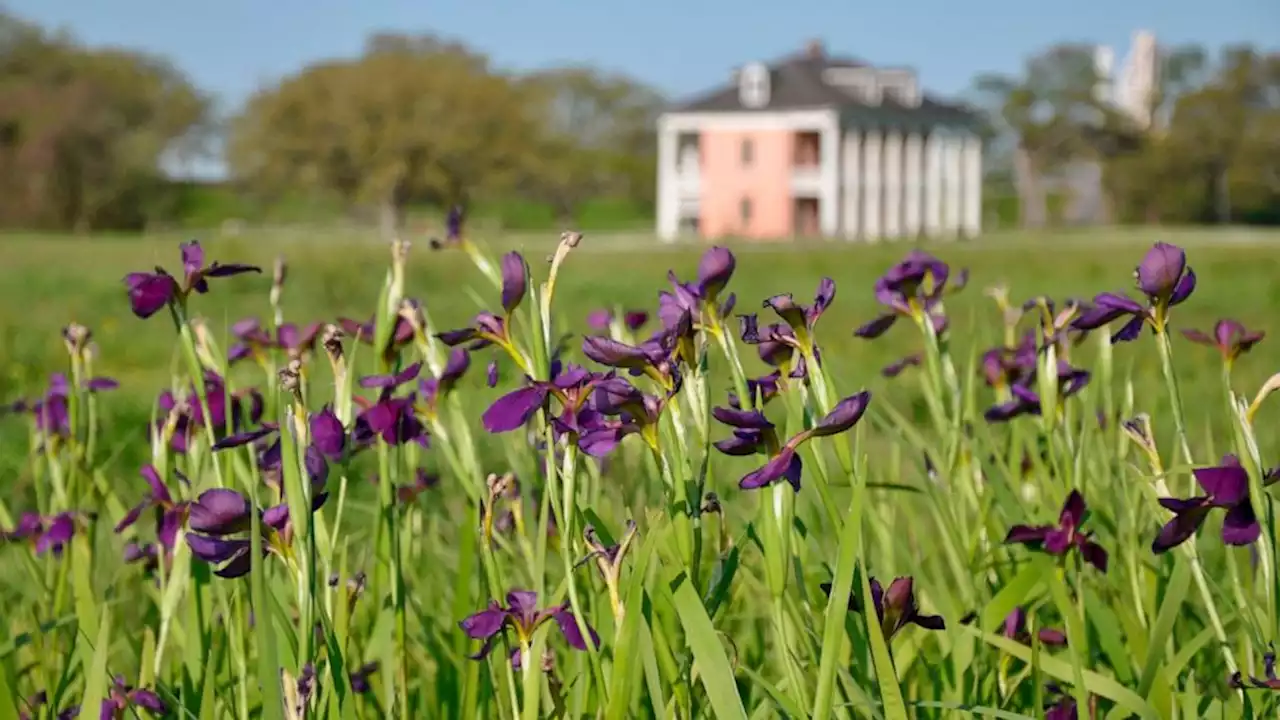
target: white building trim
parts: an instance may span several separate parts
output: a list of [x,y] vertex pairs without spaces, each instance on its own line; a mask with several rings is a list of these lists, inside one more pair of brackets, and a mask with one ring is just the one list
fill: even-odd
[[925,170],[924,185],[924,234],[928,237],[936,237],[941,233],[942,223],[942,146],[943,138],[940,130],[935,128],[926,137],[924,150],[924,166]]
[[835,237],[839,230],[840,204],[840,126],[838,114],[832,112],[819,131],[820,143],[819,228],[822,235],[828,238]]
[[964,140],[962,160],[962,172],[964,179],[964,193],[962,219],[962,232],[965,237],[972,238],[980,234],[982,221],[982,139],[975,135],[967,135]]
[[820,130],[833,125],[838,125],[839,115],[835,109],[817,109],[771,112],[699,113],[666,113],[660,116],[658,122],[659,136],[664,132],[686,132],[748,130]]
[[961,228],[961,209],[964,177],[961,171],[962,147],[963,138],[955,134],[948,134],[943,145],[943,182],[944,186],[943,209],[943,236],[952,237],[958,234]]
[[842,221],[843,236],[848,240],[856,239],[861,231],[861,190],[862,186],[861,161],[861,131],[855,127],[844,132],[843,153],[843,164],[841,178],[843,216]]

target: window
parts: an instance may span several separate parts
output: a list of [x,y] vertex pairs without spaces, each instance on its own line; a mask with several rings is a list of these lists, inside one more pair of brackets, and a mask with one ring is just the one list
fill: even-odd
[[752,63],[743,67],[739,72],[738,80],[739,86],[739,100],[744,107],[751,109],[761,108],[768,104],[770,93],[770,71],[768,67],[760,63]]
[[744,230],[750,226],[753,207],[750,198],[745,197],[740,200],[739,208],[740,224]]
[[750,166],[753,162],[753,158],[754,150],[752,138],[745,138],[741,141],[740,150],[740,161],[742,166]]

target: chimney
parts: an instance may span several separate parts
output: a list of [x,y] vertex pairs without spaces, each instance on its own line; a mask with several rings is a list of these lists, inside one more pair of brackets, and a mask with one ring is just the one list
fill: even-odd
[[809,40],[805,46],[805,53],[809,58],[816,59],[822,59],[825,55],[825,50],[824,45],[821,39],[815,38]]

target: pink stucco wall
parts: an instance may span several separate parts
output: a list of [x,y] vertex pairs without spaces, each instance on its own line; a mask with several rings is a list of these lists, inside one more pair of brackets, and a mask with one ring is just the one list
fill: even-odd
[[[766,131],[707,131],[700,136],[701,168],[700,228],[703,236],[712,239],[731,235],[761,239],[790,237],[793,231],[793,212],[791,182],[794,145],[794,134],[786,130]],[[742,144],[747,138],[752,141],[752,159],[749,165],[742,163]],[[751,200],[751,220],[745,226],[740,219],[743,199]]]

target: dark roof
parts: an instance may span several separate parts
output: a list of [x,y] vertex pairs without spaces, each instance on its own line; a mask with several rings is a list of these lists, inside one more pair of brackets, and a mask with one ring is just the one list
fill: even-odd
[[852,122],[896,124],[970,125],[978,121],[977,113],[962,105],[940,101],[925,94],[917,107],[906,106],[886,96],[878,105],[866,104],[824,81],[823,74],[827,69],[870,67],[868,63],[856,59],[801,51],[768,64],[770,75],[770,96],[768,104],[761,108],[748,108],[740,103],[738,86],[733,81],[670,108],[674,112],[735,113],[774,112],[780,110],[838,108],[846,119]]

